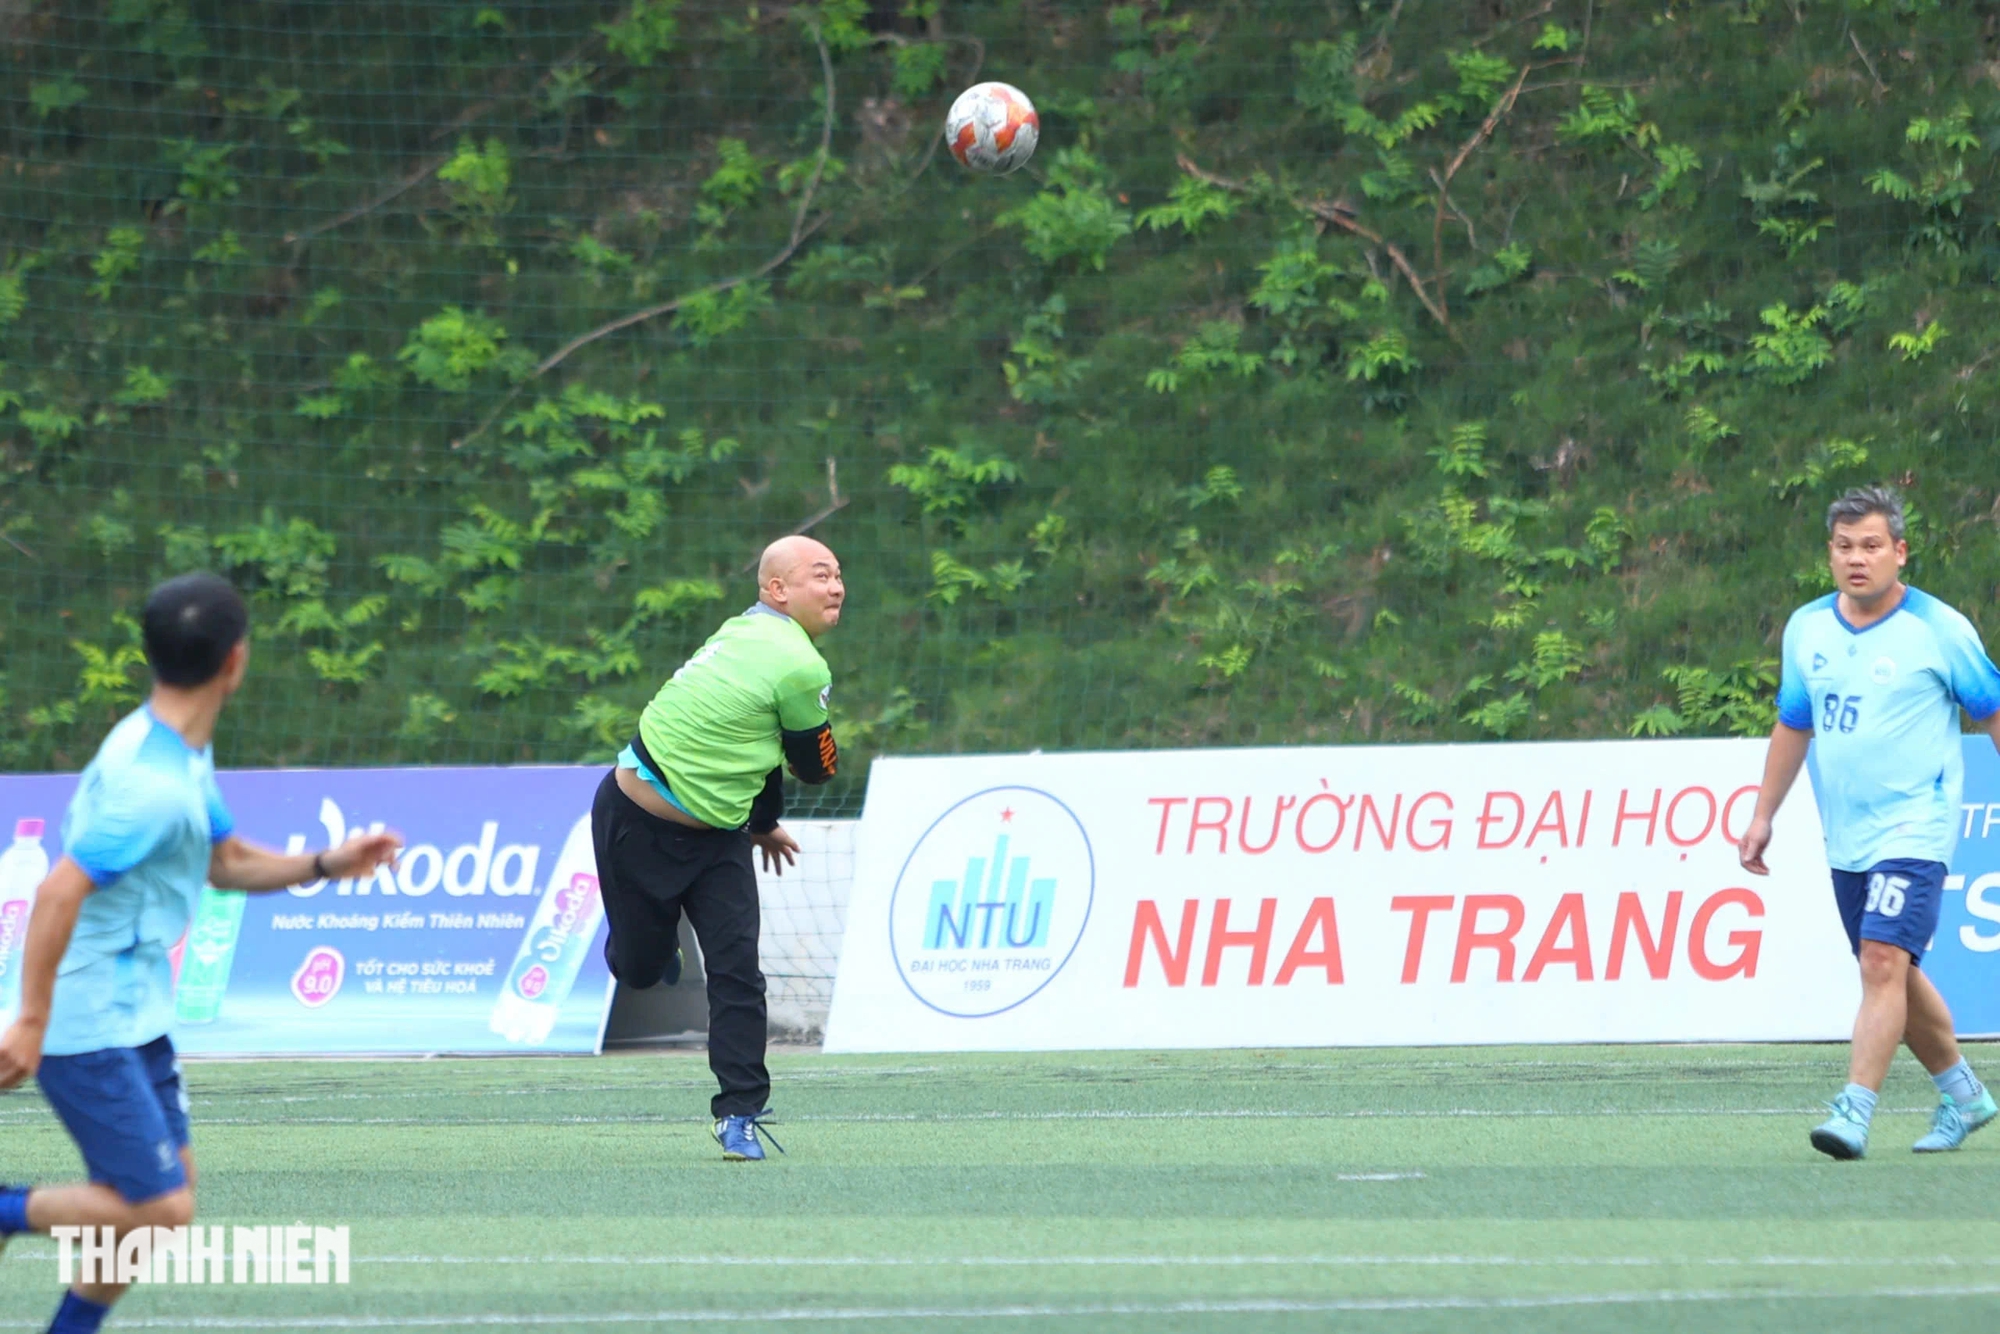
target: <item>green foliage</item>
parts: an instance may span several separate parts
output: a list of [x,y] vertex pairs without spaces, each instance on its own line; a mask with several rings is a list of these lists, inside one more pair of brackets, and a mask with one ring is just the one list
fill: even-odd
[[1686,731],[1756,737],[1769,734],[1776,721],[1775,690],[1778,681],[1775,660],[1745,659],[1725,669],[1689,665],[1664,668],[1660,675],[1676,691],[1674,705],[1654,705],[1636,716],[1628,731],[1635,736],[1672,736]]
[[126,39],[135,53],[159,57],[177,74],[209,50],[201,30],[182,4],[172,0],[111,0],[107,16],[110,23],[125,30]]
[[24,313],[28,305],[28,297],[23,273],[18,270],[0,271],[0,328],[12,323]]
[[444,392],[461,394],[472,388],[474,379],[493,371],[513,376],[526,369],[527,353],[503,347],[510,335],[498,320],[478,312],[469,313],[455,306],[449,306],[424,321],[397,354],[397,359],[407,365],[412,375],[421,383]]
[[761,281],[741,283],[725,292],[699,292],[684,298],[672,326],[683,331],[694,346],[703,347],[746,326],[754,316],[770,308],[773,304],[768,283]]
[[[1105,7],[828,3],[753,8],[620,0],[589,9],[354,0],[332,25],[227,22],[184,0],[39,7],[9,38],[18,76],[0,287],[0,565],[9,570],[0,764],[73,768],[110,715],[106,683],[82,705],[73,638],[115,656],[115,621],[158,576],[219,565],[258,599],[257,726],[228,733],[232,764],[602,760],[663,675],[750,594],[746,567],[769,538],[804,525],[840,553],[855,597],[826,650],[841,681],[835,724],[860,761],[809,810],[853,809],[872,747],[950,750],[1726,733],[1769,724],[1752,666],[1772,656],[1787,602],[1824,591],[1817,511],[1840,486],[1888,479],[1911,492],[1919,578],[1978,619],[2000,579],[1983,427],[1996,407],[2000,248],[1991,151],[2000,100],[1964,55],[1989,46],[1977,6],[1737,4],[1575,8],[1123,2]],[[942,96],[990,72],[1031,90],[1044,115],[1041,156],[1013,178],[972,177],[933,149]],[[1852,46],[1882,54],[1877,88]]]
[[1140,225],[1152,230],[1178,227],[1190,235],[1198,234],[1209,220],[1226,221],[1237,211],[1239,204],[1233,196],[1211,184],[1190,176],[1183,176],[1176,181],[1165,203],[1143,211],[1137,219]]
[[596,31],[603,36],[609,49],[633,65],[646,68],[675,49],[679,32],[678,12],[681,0],[633,0],[631,7],[615,21],[596,25]]
[[165,401],[171,393],[173,382],[147,365],[127,367],[122,388],[113,396],[113,402],[126,406],[151,406]]
[[215,144],[202,143],[191,138],[180,138],[162,141],[164,160],[178,168],[180,176],[175,192],[190,207],[224,202],[239,195],[243,189],[240,174],[229,159],[242,147],[234,142]]
[[1337,39],[1294,44],[1291,52],[1298,69],[1294,95],[1298,103],[1314,118],[1327,125],[1341,125],[1356,96],[1355,63],[1359,48],[1359,35],[1350,31]]
[[1503,287],[1524,276],[1532,265],[1532,251],[1525,243],[1515,241],[1495,251],[1486,262],[1475,267],[1467,276],[1463,285],[1463,292],[1468,296],[1474,296]]
[[1917,333],[1901,332],[1891,335],[1888,341],[1889,348],[1899,353],[1904,362],[1920,361],[1935,350],[1938,344],[1949,333],[1941,321],[1932,320]]
[[1852,472],[1868,463],[1869,453],[1864,445],[1845,438],[1833,438],[1816,443],[1798,464],[1772,479],[1770,487],[1780,499],[1789,499],[1803,493],[1818,493],[1841,474]]
[[45,120],[56,117],[88,100],[90,90],[71,75],[65,74],[54,80],[32,80],[28,89],[28,101],[38,119]]
[[948,523],[964,524],[975,498],[1020,480],[1020,468],[998,454],[980,458],[967,451],[934,445],[920,464],[897,464],[888,469],[887,482],[906,491],[920,502],[922,514],[938,516]]
[[1909,234],[1910,245],[1927,244],[1940,254],[1956,257],[1964,251],[1969,239],[1964,213],[1967,201],[1981,185],[1983,163],[1968,161],[1974,152],[1990,158],[1973,126],[1970,104],[1961,101],[1942,116],[1914,116],[1906,126],[1904,171],[1881,167],[1865,178],[1871,191],[1917,207],[1918,215]]
[[1679,264],[1681,258],[1679,244],[1670,238],[1645,238],[1633,246],[1631,266],[1613,273],[1614,280],[1627,283],[1643,292],[1652,293],[1663,289],[1670,275]]
[[1484,456],[1486,441],[1486,423],[1475,421],[1460,424],[1451,428],[1446,443],[1427,451],[1427,456],[1433,459],[1439,471],[1447,477],[1485,479],[1488,475],[1489,468]]
[[481,146],[468,136],[460,140],[451,158],[437,172],[438,179],[444,183],[456,209],[465,218],[472,235],[488,244],[493,239],[492,220],[508,212],[513,202],[509,195],[513,169],[506,143],[495,137],[488,137]]
[[1641,209],[1651,209],[1670,199],[1683,198],[1692,192],[1681,187],[1692,185],[1694,174],[1702,167],[1702,160],[1697,152],[1688,145],[1665,143],[1653,150],[1658,169],[1652,182],[1638,198]]
[[1109,197],[1103,165],[1083,148],[1061,149],[1048,171],[1049,187],[1025,204],[996,217],[995,225],[1022,230],[1026,251],[1045,264],[1054,265],[1070,258],[1093,270],[1102,271],[1115,244],[1133,231],[1132,214]]
[[125,634],[125,642],[111,646],[101,646],[78,640],[71,642],[71,647],[82,661],[76,681],[75,703],[80,709],[101,706],[113,711],[126,709],[138,703],[141,697],[140,682],[143,678],[146,661],[136,622],[120,616],[116,621]]
[[1641,119],[1636,95],[1629,90],[1617,93],[1595,85],[1586,84],[1580,89],[1576,108],[1557,124],[1558,133],[1564,138],[1581,143],[1621,142],[1640,150],[1659,142],[1658,127]]
[[1740,434],[1736,428],[1724,421],[1712,410],[1700,404],[1691,404],[1684,415],[1683,422],[1687,433],[1694,444],[1694,456],[1699,460],[1711,447],[1736,437]]
[[1796,167],[1792,166],[1797,135],[1792,140],[1780,145],[1774,154],[1777,164],[1765,180],[1755,182],[1748,172],[1743,173],[1742,196],[1750,202],[1757,232],[1778,242],[1789,260],[1835,225],[1835,218],[1824,214],[1820,193],[1801,184],[1806,178],[1823,167],[1825,161],[1819,157]]
[[933,585],[928,597],[945,606],[954,605],[963,595],[972,594],[1001,605],[1011,605],[1034,574],[1019,559],[995,563],[985,570],[977,570],[958,561],[947,551],[941,549],[931,552],[931,564]]
[[906,99],[920,98],[928,94],[946,75],[948,51],[942,43],[913,42],[894,48],[892,87],[897,96]]
[[1065,339],[1064,320],[1068,305],[1060,293],[1051,296],[1039,311],[1026,317],[1021,335],[1009,347],[1013,358],[1001,363],[1011,396],[1020,402],[1041,405],[1054,405],[1070,398],[1090,369],[1088,361],[1072,357],[1058,345]]
[[700,201],[696,207],[696,218],[712,232],[721,229],[734,213],[752,203],[761,191],[772,163],[754,154],[743,140],[725,137],[717,142],[718,164],[700,187]]
[[1785,386],[1796,385],[1810,378],[1833,359],[1833,345],[1816,327],[1826,320],[1827,312],[1824,306],[1817,305],[1796,314],[1785,303],[1776,303],[1760,311],[1759,318],[1766,329],[1749,337],[1749,350],[1744,359],[1745,370],[1772,385]]
[[329,563],[338,546],[335,537],[305,519],[293,517],[280,522],[272,509],[266,507],[259,522],[216,535],[212,544],[224,570],[243,586],[257,595],[285,599],[322,597],[328,589]]
[[792,12],[792,17],[824,40],[829,49],[835,52],[845,52],[865,48],[870,43],[870,36],[865,25],[869,10],[868,0],[817,0],[813,3],[800,4]]
[[111,229],[106,235],[103,247],[91,262],[91,270],[98,280],[85,289],[100,301],[109,301],[120,280],[140,267],[140,254],[144,244],[144,234],[136,227],[118,226]]
[[1184,379],[1203,383],[1222,371],[1238,379],[1254,377],[1264,366],[1264,358],[1258,354],[1239,350],[1244,327],[1232,321],[1210,321],[1205,323],[1176,352],[1169,366],[1150,371],[1145,378],[1146,387],[1157,393],[1170,394],[1178,392]]

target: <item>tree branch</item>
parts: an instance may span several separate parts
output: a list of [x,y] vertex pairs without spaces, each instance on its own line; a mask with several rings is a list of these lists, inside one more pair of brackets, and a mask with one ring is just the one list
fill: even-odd
[[391,187],[377,198],[354,207],[333,219],[317,224],[299,232],[287,233],[283,239],[286,244],[299,245],[317,236],[337,229],[387,204],[432,176],[449,160],[449,155],[439,155],[426,160],[415,172]]
[[1874,63],[1860,43],[1850,26],[1848,33],[1851,43],[1867,69],[1875,84],[1875,89],[1878,97],[1888,92],[1888,86],[1881,78]]
[[[1447,313],[1430,294],[1401,249],[1378,233],[1361,224],[1346,204],[1326,201],[1295,201],[1294,204],[1315,217],[1379,246],[1408,283],[1418,300],[1455,342],[1461,341],[1450,323]],[[1210,185],[1235,193],[1248,193],[1249,187],[1244,183],[1206,172],[1184,154],[1177,154],[1177,163],[1185,173]]]
[[[317,236],[337,229],[385,205],[430,177],[450,160],[450,155],[440,155],[427,160],[413,173],[376,198],[348,210],[335,218],[300,231],[286,234],[283,239],[286,244],[298,245]],[[434,142],[464,128],[489,112],[515,99],[513,94],[495,96],[467,107],[451,120],[431,133],[428,140]],[[547,86],[553,77],[553,71],[579,59],[598,38],[592,38],[551,67],[524,96],[532,96]]]
[[1478,129],[1460,148],[1437,180],[1438,199],[1433,228],[1433,276],[1437,286],[1439,304],[1447,311],[1442,256],[1442,229],[1446,210],[1449,203],[1448,190],[1452,179],[1476,148],[1490,136],[1516,103],[1532,67],[1530,63],[1523,63],[1513,83],[1493,107]]
[[524,380],[510,389],[469,434],[453,442],[453,449],[465,447],[482,436],[528,384],[546,374],[581,349],[612,334],[681,309],[690,300],[722,293],[766,276],[787,262],[805,241],[827,221],[826,214],[807,223],[807,215],[823,177],[830,150],[835,114],[835,84],[829,51],[822,36],[814,34],[822,66],[825,85],[825,113],[821,142],[814,170],[796,208],[787,244],[757,268],[611,320],[574,338],[538,363]]
[[[850,499],[839,494],[837,480],[837,460],[829,455],[825,461],[829,503],[790,530],[790,535],[802,535],[847,505]],[[755,569],[758,560],[754,559],[742,568],[742,573],[749,573]]]

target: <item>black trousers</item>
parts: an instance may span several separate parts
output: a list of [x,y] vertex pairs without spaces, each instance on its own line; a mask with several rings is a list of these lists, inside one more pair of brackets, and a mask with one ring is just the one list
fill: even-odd
[[766,1063],[767,1019],[764,978],[759,967],[760,906],[749,835],[744,830],[698,830],[659,818],[638,805],[618,787],[614,769],[601,781],[592,807],[592,829],[601,895],[609,927],[607,959],[615,978],[639,989],[659,982],[677,947],[679,918],[685,912],[700,945],[707,977],[709,1063],[721,1089],[711,1103],[712,1116],[751,1115],[766,1109],[771,1087]]

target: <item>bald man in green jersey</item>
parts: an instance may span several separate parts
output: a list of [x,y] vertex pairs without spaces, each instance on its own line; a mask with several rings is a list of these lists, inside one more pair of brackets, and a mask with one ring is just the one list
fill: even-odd
[[798,844],[781,828],[783,768],[809,784],[832,779],[838,757],[827,714],[831,674],[814,643],[838,623],[845,593],[838,562],[827,546],[797,535],[768,546],[758,564],[759,601],[721,627],[665,684],[644,711],[638,732],[598,789],[591,814],[598,875],[610,931],[605,954],[612,973],[624,985],[644,988],[677,971],[678,921],[685,912],[699,941],[707,974],[710,1066],[721,1088],[711,1104],[715,1136],[730,1160],[762,1161],[759,1120],[768,1113],[765,983],[758,964],[759,906],[752,847],[774,874],[795,863]]

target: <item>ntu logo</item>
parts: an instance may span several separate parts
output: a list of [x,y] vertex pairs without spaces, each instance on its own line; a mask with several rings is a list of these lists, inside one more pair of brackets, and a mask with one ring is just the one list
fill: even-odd
[[896,882],[890,905],[890,944],[900,975],[916,997],[936,1010],[959,1017],[984,1017],[1012,1008],[1039,992],[1065,965],[1081,937],[1094,896],[1094,862],[1087,834],[1068,807],[1048,793],[1025,787],[999,787],[975,794],[950,807],[919,839]]

